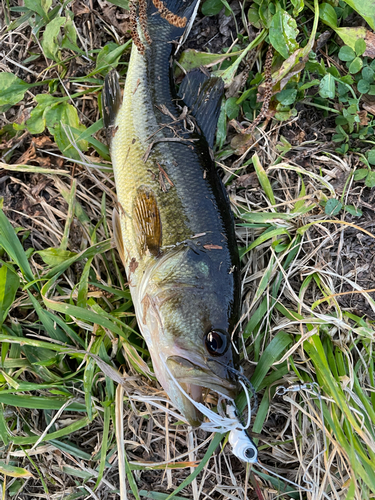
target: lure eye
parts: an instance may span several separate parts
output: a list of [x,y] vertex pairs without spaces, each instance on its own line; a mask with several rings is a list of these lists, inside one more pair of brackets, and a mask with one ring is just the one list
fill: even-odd
[[215,356],[222,356],[226,351],[228,347],[228,341],[226,333],[219,330],[212,330],[206,334],[205,339],[205,345],[207,350],[210,355]]
[[247,460],[251,462],[254,458],[256,455],[256,450],[254,448],[250,447],[244,451],[244,455]]

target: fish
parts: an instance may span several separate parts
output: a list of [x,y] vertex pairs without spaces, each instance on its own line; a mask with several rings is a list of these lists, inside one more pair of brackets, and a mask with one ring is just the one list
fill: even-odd
[[113,230],[115,241],[124,265],[140,332],[147,343],[156,377],[172,402],[191,426],[200,426],[204,420],[200,405],[210,391],[232,401],[240,390],[235,374],[238,364],[235,329],[239,318],[240,302],[240,266],[233,216],[228,195],[216,169],[212,151],[224,88],[222,80],[196,69],[186,74],[177,93],[173,77],[171,60],[175,45],[186,30],[197,6],[197,0],[143,0],[131,6],[133,44],[122,97],[117,72],[111,71],[106,76],[102,94],[103,119],[108,141],[115,179],[117,206],[113,218]]

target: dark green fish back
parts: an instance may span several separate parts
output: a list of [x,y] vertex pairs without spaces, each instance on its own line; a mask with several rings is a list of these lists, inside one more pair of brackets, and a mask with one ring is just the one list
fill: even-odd
[[[196,247],[208,254],[212,263],[214,286],[222,296],[222,307],[228,311],[229,324],[225,328],[233,327],[238,318],[240,286],[239,279],[239,259],[235,236],[233,215],[230,208],[229,198],[216,169],[210,153],[209,144],[204,134],[199,132],[199,126],[191,133],[185,128],[186,122],[177,120],[181,113],[184,102],[178,98],[173,80],[171,58],[175,46],[172,42],[182,35],[184,30],[170,25],[166,20],[156,14],[148,17],[148,27],[152,42],[145,52],[149,91],[154,113],[159,127],[151,132],[150,143],[154,141],[149,157],[159,164],[172,182],[182,206],[182,214],[176,213],[174,217],[182,217],[191,237],[202,234],[193,240]],[[201,127],[208,137],[211,144],[216,131],[219,107],[223,91],[223,83],[217,79],[203,81],[198,73],[194,72],[187,77],[188,81],[182,84],[197,123],[206,124]],[[175,6],[187,4],[180,1],[169,0],[166,4],[169,10],[180,15],[186,15],[186,11]],[[158,193],[159,210],[163,212],[163,204],[168,198],[168,193]],[[200,91],[195,100],[191,92],[193,88]],[[154,14],[158,10],[151,4],[148,9]],[[192,11],[195,1],[186,10]],[[163,230],[163,245],[166,237]],[[194,84],[195,77],[199,81]]]

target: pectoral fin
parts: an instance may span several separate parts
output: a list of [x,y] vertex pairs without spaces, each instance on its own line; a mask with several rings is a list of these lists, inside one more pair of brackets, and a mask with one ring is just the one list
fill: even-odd
[[152,255],[157,256],[160,252],[162,237],[162,229],[159,209],[158,208],[156,197],[152,191],[145,188],[140,188],[134,201],[133,208],[133,221],[134,229],[137,235],[138,243],[142,253],[144,253],[148,250]]
[[206,76],[201,70],[197,69],[189,72],[181,83],[178,95],[182,98],[185,104],[190,108],[191,114],[195,117],[196,121],[207,141],[210,148],[213,148],[214,141],[220,110],[220,106],[224,91],[224,81],[220,78]]
[[113,70],[106,75],[102,95],[102,105],[103,119],[106,132],[107,140],[109,146],[116,131],[115,124],[116,117],[121,106],[122,99],[117,72]]

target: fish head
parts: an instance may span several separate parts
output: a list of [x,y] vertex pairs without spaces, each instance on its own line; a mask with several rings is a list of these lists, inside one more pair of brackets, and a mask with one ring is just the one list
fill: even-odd
[[149,348],[156,376],[170,398],[192,426],[200,425],[204,417],[195,404],[203,401],[205,394],[211,391],[228,399],[234,399],[238,393],[238,382],[234,372],[238,361],[232,338],[234,307],[232,296],[227,290],[227,284],[220,288],[221,283],[209,276],[211,263],[205,254],[200,253],[191,255],[187,250],[180,255],[168,257],[175,262],[165,262],[155,270],[145,287],[138,316],[142,318],[139,323]]

